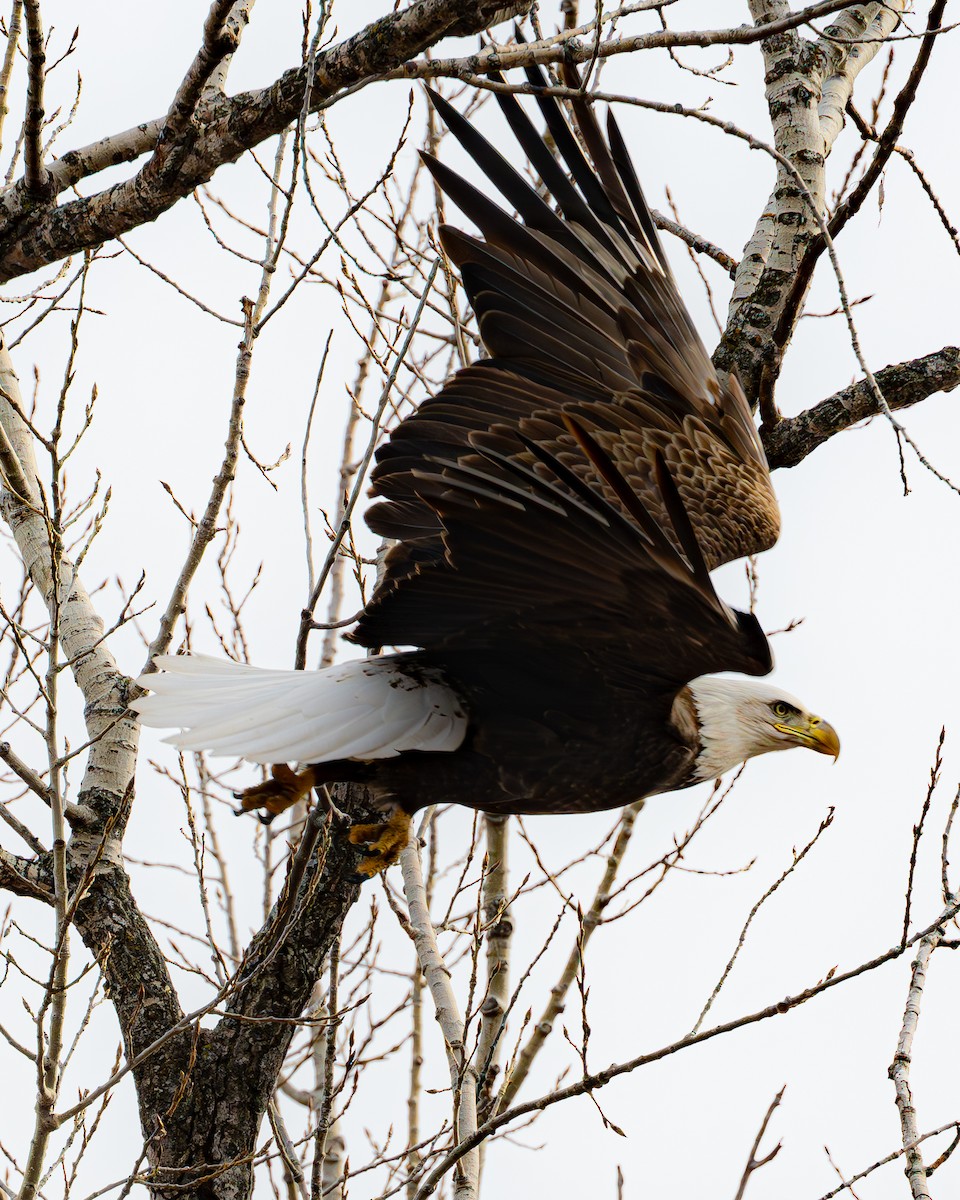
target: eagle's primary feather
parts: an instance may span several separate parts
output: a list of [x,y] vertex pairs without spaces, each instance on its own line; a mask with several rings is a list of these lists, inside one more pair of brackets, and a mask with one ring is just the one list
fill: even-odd
[[489,356],[461,370],[396,428],[376,459],[368,524],[391,543],[383,575],[349,639],[362,647],[409,646],[418,649],[308,673],[273,672],[191,658],[159,659],[166,673],[141,680],[156,693],[135,703],[145,723],[180,727],[173,744],[271,763],[299,760],[314,766],[304,777],[282,770],[276,783],[251,790],[247,803],[279,811],[297,790],[324,780],[363,779],[408,813],[437,800],[502,813],[593,811],[711,778],[750,755],[798,744],[836,755],[840,747],[833,729],[789,697],[746,681],[703,679],[715,672],[764,675],[773,667],[769,646],[754,616],[729,610],[712,588],[710,569],[775,543],[780,518],[763,452],[747,402],[735,378],[718,378],[679,295],[616,122],[608,115],[606,139],[586,99],[571,102],[580,141],[554,98],[537,96],[552,147],[512,96],[497,94],[504,117],[550,196],[535,189],[445,99],[430,97],[448,127],[517,217],[436,159],[424,157],[438,183],[481,233],[478,237],[447,226],[441,232],[445,252],[459,269]]

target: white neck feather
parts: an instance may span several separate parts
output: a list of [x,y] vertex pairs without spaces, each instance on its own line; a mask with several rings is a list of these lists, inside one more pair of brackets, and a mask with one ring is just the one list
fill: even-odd
[[776,699],[793,700],[781,690],[752,680],[737,680],[705,676],[692,681],[689,686],[696,708],[700,726],[701,751],[695,763],[695,775],[700,780],[715,779],[757,754],[787,748],[791,743],[777,736],[771,725],[769,703]]

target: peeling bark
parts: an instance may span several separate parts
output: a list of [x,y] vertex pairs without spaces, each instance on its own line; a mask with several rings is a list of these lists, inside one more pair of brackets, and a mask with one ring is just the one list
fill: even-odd
[[[779,164],[775,188],[746,247],[735,280],[726,329],[714,358],[719,369],[737,372],[752,400],[760,394],[760,372],[771,348],[770,332],[797,265],[812,235],[813,219],[806,199],[792,177]],[[823,66],[822,55],[794,29],[762,41],[765,73],[765,93],[777,151],[795,166],[818,209],[822,209],[824,193],[824,153],[817,115]],[[750,10],[756,24],[761,26],[783,17],[790,7],[782,0],[753,0]]]

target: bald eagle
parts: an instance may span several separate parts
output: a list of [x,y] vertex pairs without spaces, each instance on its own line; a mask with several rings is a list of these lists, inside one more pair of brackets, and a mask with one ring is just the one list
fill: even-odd
[[242,793],[243,809],[264,808],[268,820],[324,782],[367,783],[388,815],[383,824],[355,826],[349,835],[367,854],[360,873],[371,876],[394,860],[408,840],[411,813],[432,802],[452,802],[497,815],[600,811],[714,778],[757,754],[800,746],[837,757],[840,742],[833,728],[784,691],[752,681],[712,677],[719,671],[761,676],[773,669],[769,645],[754,615],[731,610],[716,594],[708,572],[722,563],[769,548],[779,535],[779,513],[765,457],[745,396],[735,378],[718,378],[679,295],[618,127],[608,114],[606,139],[586,99],[572,100],[575,129],[553,97],[537,96],[549,142],[514,97],[498,94],[499,107],[542,186],[536,189],[439,95],[430,101],[516,217],[431,155],[423,156],[434,177],[482,236],[443,227],[443,250],[459,269],[488,356],[457,372],[436,395],[398,425],[378,455],[367,524],[390,544],[382,577],[348,640],[364,648],[417,647],[309,672],[271,671],[197,655],[163,656],[140,682],[154,693],[133,704],[145,725],[180,728],[168,741],[183,750],[229,755],[273,766],[273,778]]

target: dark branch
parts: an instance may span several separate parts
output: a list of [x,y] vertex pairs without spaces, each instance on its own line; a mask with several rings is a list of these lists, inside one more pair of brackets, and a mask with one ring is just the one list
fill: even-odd
[[[157,179],[150,162],[130,179],[86,198],[38,209],[23,181],[7,191],[0,208],[7,218],[0,223],[0,282],[4,282],[81,251],[101,244],[155,219],[210,178],[220,166],[236,161],[243,153],[289,126],[303,111],[308,72],[306,65],[287,72],[268,88],[215,102],[202,120],[186,121],[178,147],[176,170],[164,170]],[[318,55],[313,68],[313,87],[306,107],[313,112],[342,90],[387,73],[435,43],[450,30],[479,32],[504,9],[498,0],[420,0],[404,10],[379,19],[354,36]],[[154,121],[112,139],[106,139],[53,163],[49,173],[52,186],[61,191],[108,164],[129,161],[155,148],[164,122]],[[188,110],[194,82],[205,72],[197,67],[202,51],[181,87]],[[518,13],[526,4],[514,4],[509,11]]]
[[[326,825],[329,836],[315,837],[325,818],[320,813],[318,825],[308,820],[308,856],[294,854],[290,871],[286,885],[266,925],[252,941],[239,971],[240,980],[227,1005],[228,1012],[213,1030],[201,1030],[198,1050],[175,1119],[166,1119],[164,1140],[156,1181],[187,1191],[217,1163],[224,1169],[202,1192],[210,1200],[247,1195],[252,1184],[251,1159],[259,1127],[290,1044],[332,943],[360,892],[353,880],[359,854],[335,826]],[[375,811],[360,788],[349,788],[336,797],[341,804],[348,795],[353,819],[372,819]],[[157,1090],[163,1087],[163,1076],[157,1076]],[[138,1075],[138,1094],[143,1088],[142,1078]]]
[[[865,419],[878,414],[879,410],[868,383],[862,379],[793,418],[783,418],[772,427],[763,429],[762,437],[771,469],[795,466],[831,437]],[[948,346],[939,351],[917,359],[889,366],[876,373],[876,380],[891,409],[907,408],[941,391],[949,391],[960,385],[960,347]]]
[[[100,966],[122,1031],[126,1058],[129,1062],[173,1027],[184,1017],[163,955],[131,892],[129,878],[121,867],[95,873],[87,892],[78,906],[74,922],[85,944]],[[194,1034],[187,1028],[169,1040],[134,1070],[141,1123],[145,1138],[150,1138],[173,1119],[171,1110],[188,1068]]]

